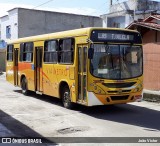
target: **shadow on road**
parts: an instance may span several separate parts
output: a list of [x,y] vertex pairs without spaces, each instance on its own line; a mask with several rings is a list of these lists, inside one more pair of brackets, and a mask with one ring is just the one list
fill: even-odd
[[[143,107],[133,105],[129,104],[110,105],[102,106],[98,106],[88,107],[76,104],[74,110],[88,115],[96,118],[105,120],[112,121],[125,124],[133,125],[143,127],[146,129],[144,130],[153,131],[159,131],[160,129],[160,112],[155,110],[150,109]],[[52,103],[55,105],[62,106],[61,101],[61,100],[50,96],[42,95],[38,95],[33,92],[31,92],[30,96],[46,102]],[[15,92],[21,92],[21,90],[15,90]]]
[[31,138],[31,137],[35,138],[33,137],[38,138],[43,138],[43,140],[47,143],[52,143],[56,144],[54,142],[49,140],[46,138],[45,138],[41,135],[29,127],[22,123],[6,113],[1,110],[0,111],[0,123],[3,125],[9,130],[17,137],[24,137],[24,138],[26,137]]
[[92,107],[86,108],[82,107],[77,107],[77,110],[81,112],[96,118],[106,120],[112,121],[125,124],[133,125],[143,127],[146,129],[144,130],[153,131],[159,131],[160,129],[160,112],[155,110],[150,109],[143,107],[133,105],[129,104],[120,104],[122,105],[117,105],[99,106]]
[[[60,99],[58,98],[46,95],[39,95],[34,92],[30,91],[28,96],[30,97],[34,97],[35,98],[49,103],[53,103],[55,105],[62,106],[62,103]],[[22,90],[14,90],[14,92],[21,93],[22,95]]]

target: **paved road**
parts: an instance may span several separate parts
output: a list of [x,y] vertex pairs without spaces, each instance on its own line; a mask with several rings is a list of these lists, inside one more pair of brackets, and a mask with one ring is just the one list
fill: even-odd
[[3,74],[0,78],[0,137],[9,136],[20,136],[53,137],[160,137],[160,104],[147,102],[138,102],[130,104],[116,105],[112,106],[108,106],[86,107],[78,105],[74,110],[69,110],[62,107],[60,100],[48,96],[44,96],[37,95],[33,93],[29,96],[22,95],[20,88],[15,87],[9,83],[5,81]]

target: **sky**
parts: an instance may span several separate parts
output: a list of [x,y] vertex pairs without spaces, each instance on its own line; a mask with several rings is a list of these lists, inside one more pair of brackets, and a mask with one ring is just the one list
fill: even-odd
[[[93,15],[98,16],[107,12],[107,8],[109,1],[110,0],[50,0],[51,1],[41,6],[38,5],[40,5],[48,1],[50,1],[48,0],[0,0],[0,17],[6,15],[8,10],[9,10],[15,7],[32,8],[45,10],[62,12],[80,14],[89,15]],[[34,8],[37,6],[39,6],[40,7]]]
[[[18,7],[27,8],[31,8],[43,10],[53,11],[71,13],[77,14],[88,15],[99,16],[103,14],[106,14],[108,11],[110,0],[0,0],[0,17],[8,14],[7,11],[13,8]],[[119,0],[120,3],[121,2],[126,1],[128,0]],[[117,2],[118,0],[113,0],[113,3]],[[160,1],[160,0],[154,0],[156,1]],[[45,4],[44,4],[45,2],[49,2]],[[42,4],[44,5],[41,5]]]

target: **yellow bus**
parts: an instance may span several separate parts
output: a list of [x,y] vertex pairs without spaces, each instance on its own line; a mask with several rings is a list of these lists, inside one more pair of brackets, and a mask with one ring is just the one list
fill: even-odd
[[76,103],[88,106],[113,104],[128,103],[128,102],[141,101],[143,97],[142,95],[143,83],[143,56],[141,35],[136,31],[123,29],[107,28],[84,28],[60,32],[22,38],[8,42],[6,59],[7,57],[6,75],[6,79],[13,84],[22,88],[22,93],[26,95],[31,91],[34,91],[38,94],[43,94],[59,98],[62,100],[64,107],[68,108],[72,108],[73,103]]

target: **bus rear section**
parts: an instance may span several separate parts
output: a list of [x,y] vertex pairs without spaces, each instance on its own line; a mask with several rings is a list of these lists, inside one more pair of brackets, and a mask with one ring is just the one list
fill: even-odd
[[6,60],[7,58],[6,65],[6,80],[11,83],[15,85],[16,86],[18,86],[18,49],[16,45],[15,46],[12,44],[10,45],[7,46]]

